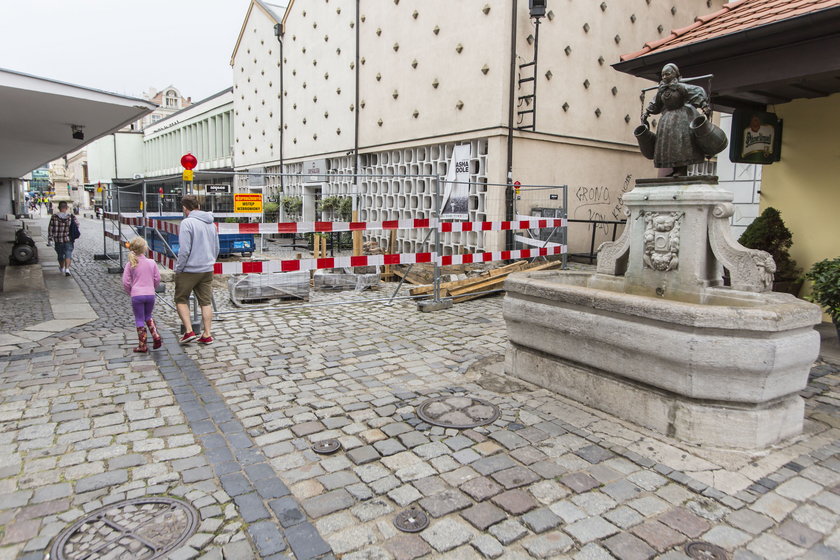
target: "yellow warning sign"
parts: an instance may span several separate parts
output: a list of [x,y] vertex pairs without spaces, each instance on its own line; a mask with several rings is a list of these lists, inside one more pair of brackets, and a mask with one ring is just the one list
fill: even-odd
[[193,181],[194,179],[194,171],[192,170],[187,170],[185,169],[182,173],[182,177],[183,181]]
[[239,194],[234,194],[234,213],[261,213],[263,210],[263,194],[237,193]]

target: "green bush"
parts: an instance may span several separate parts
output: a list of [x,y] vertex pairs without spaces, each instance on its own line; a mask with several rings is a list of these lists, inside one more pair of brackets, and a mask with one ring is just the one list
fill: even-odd
[[825,309],[836,325],[840,325],[840,256],[832,259],[825,259],[814,264],[804,277],[812,283],[812,294],[806,298],[816,303]]
[[302,209],[303,201],[301,197],[283,197],[280,202],[281,205],[284,211],[287,216],[294,216],[299,215]]
[[796,279],[800,277],[803,269],[797,267],[796,262],[790,257],[789,250],[793,243],[792,234],[781,218],[779,211],[769,206],[748,226],[739,239],[739,243],[748,248],[766,251],[773,257],[776,265],[775,279],[779,281]]
[[331,211],[335,217],[339,218],[342,221],[349,221],[352,215],[352,198],[333,195],[335,196],[326,197],[320,200],[318,204],[318,210],[322,212]]

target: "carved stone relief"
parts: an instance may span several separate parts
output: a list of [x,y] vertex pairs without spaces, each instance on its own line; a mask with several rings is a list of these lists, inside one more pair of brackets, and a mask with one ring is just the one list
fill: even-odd
[[679,259],[680,231],[682,212],[645,212],[644,252],[643,261],[645,267],[660,271],[671,271],[678,269]]
[[732,237],[729,219],[734,213],[734,206],[730,203],[721,203],[714,207],[709,225],[709,240],[711,248],[715,256],[725,268],[729,270],[733,289],[756,292],[772,291],[773,277],[776,269],[775,264],[770,254],[764,251],[749,249],[741,245]]

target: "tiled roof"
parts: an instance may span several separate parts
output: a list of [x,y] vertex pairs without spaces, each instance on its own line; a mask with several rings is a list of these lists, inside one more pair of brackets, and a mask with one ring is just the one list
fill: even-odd
[[840,7],[840,0],[737,0],[728,3],[716,12],[696,18],[691,25],[671,31],[670,35],[662,39],[646,43],[641,50],[620,56],[622,61],[634,59],[655,52],[659,52],[765,25],[827,9]]

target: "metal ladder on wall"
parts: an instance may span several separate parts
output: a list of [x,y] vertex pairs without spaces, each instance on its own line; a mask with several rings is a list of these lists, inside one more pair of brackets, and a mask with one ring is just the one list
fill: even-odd
[[[536,17],[534,22],[535,26],[535,30],[533,42],[533,60],[519,65],[519,76],[518,83],[520,90],[523,90],[523,95],[517,96],[517,129],[535,131],[536,121],[536,114],[537,90],[536,86],[539,36],[540,18]],[[522,76],[530,71],[531,75],[526,77]],[[528,83],[530,87],[528,90]]]

